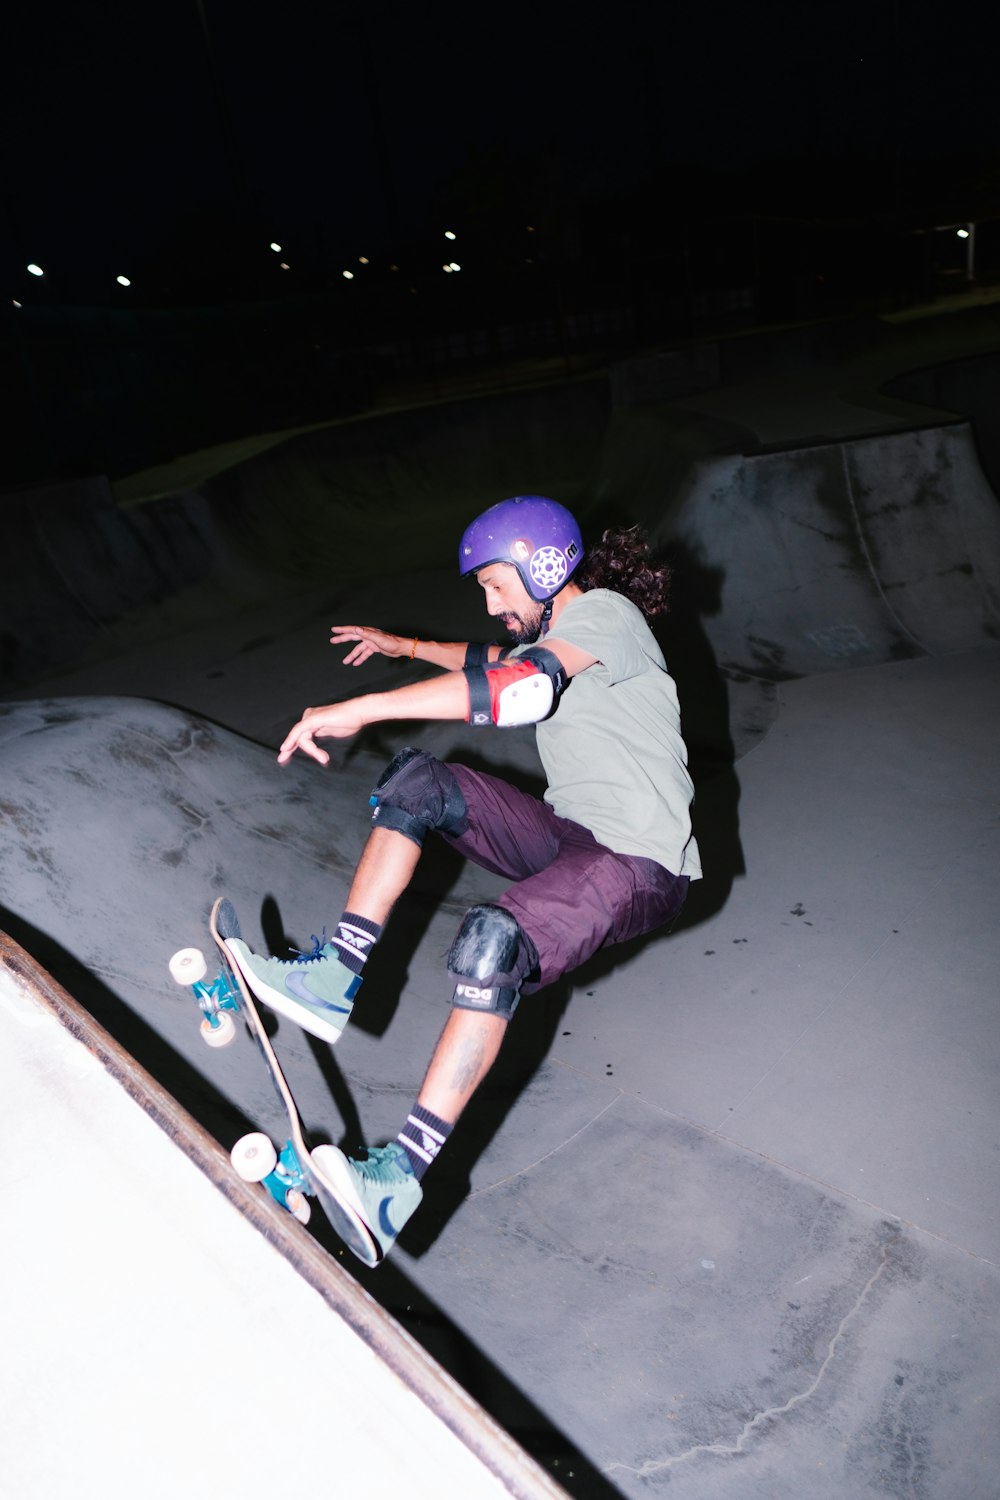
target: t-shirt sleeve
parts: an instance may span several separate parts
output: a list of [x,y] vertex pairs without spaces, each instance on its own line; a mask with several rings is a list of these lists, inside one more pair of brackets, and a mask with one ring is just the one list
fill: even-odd
[[648,669],[651,660],[643,650],[635,625],[640,622],[645,632],[645,621],[635,605],[610,591],[601,590],[586,594],[568,604],[551,630],[552,639],[561,639],[595,657],[599,665],[594,671],[609,685],[626,680]]

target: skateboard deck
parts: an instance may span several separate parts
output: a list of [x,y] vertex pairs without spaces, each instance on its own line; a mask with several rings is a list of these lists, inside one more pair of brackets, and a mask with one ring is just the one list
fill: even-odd
[[243,1137],[233,1149],[232,1158],[236,1170],[245,1180],[261,1181],[271,1194],[302,1222],[309,1220],[307,1197],[316,1199],[337,1235],[358,1258],[372,1268],[382,1260],[381,1247],[352,1208],[345,1204],[306,1142],[298,1108],[263,1023],[254,998],[226,946],[228,939],[241,937],[237,915],[229,899],[219,897],[212,907],[209,928],[220,955],[222,973],[212,986],[203,983],[204,959],[197,949],[181,950],[171,962],[171,973],[178,983],[190,984],[203,1012],[202,1035],[210,1045],[224,1045],[233,1036],[232,1014],[241,1014],[253,1039],[287,1117],[289,1142],[279,1156],[266,1136],[258,1133]]

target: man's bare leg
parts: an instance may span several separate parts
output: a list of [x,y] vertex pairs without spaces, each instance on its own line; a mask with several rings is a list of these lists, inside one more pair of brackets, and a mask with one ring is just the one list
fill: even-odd
[[416,1102],[450,1125],[454,1125],[469,1101],[496,1061],[508,1024],[507,1020],[497,1015],[456,1008],[452,1010],[434,1052]]
[[456,1008],[450,1014],[435,1049],[416,1102],[395,1142],[366,1151],[362,1159],[350,1158],[333,1146],[318,1146],[312,1157],[321,1166],[353,1228],[343,1234],[347,1243],[368,1265],[374,1265],[390,1250],[399,1233],[422,1201],[421,1179],[446,1142],[455,1123],[496,1060],[509,1022],[499,1015]]
[[411,839],[395,830],[375,828],[371,833],[362,852],[347,898],[345,909],[383,925],[387,919],[396,901],[409,884],[420,858],[421,848]]

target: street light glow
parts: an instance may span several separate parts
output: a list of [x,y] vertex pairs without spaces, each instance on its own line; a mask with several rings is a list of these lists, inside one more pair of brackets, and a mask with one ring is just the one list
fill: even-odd
[[453,241],[457,238],[456,234],[452,231],[449,230],[444,232],[444,237],[449,240]]
[[271,241],[270,245],[270,249],[275,252],[281,252],[282,247],[279,243]]
[[27,267],[27,271],[34,276],[39,277],[43,276],[44,273],[41,267],[35,263],[29,263]]
[[969,231],[966,229],[959,229],[957,232],[957,236],[961,239],[969,239]]
[[342,271],[342,275],[344,279],[354,279],[354,273],[351,271],[346,269]]
[[131,282],[129,278],[123,275],[118,275],[116,278],[117,283],[123,287],[127,287],[131,285]]

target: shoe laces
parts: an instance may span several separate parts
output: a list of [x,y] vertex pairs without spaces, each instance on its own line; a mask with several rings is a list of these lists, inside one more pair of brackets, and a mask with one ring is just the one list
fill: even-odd
[[291,951],[297,955],[298,961],[309,962],[328,956],[323,950],[329,946],[325,925],[320,936],[312,934],[310,938],[313,945],[312,950],[300,950],[293,947]]
[[367,1148],[367,1159],[363,1161],[355,1160],[355,1164],[365,1177],[375,1182],[390,1181],[396,1178],[398,1174],[407,1175],[405,1161],[408,1165],[405,1151],[398,1143],[393,1142],[384,1146]]

